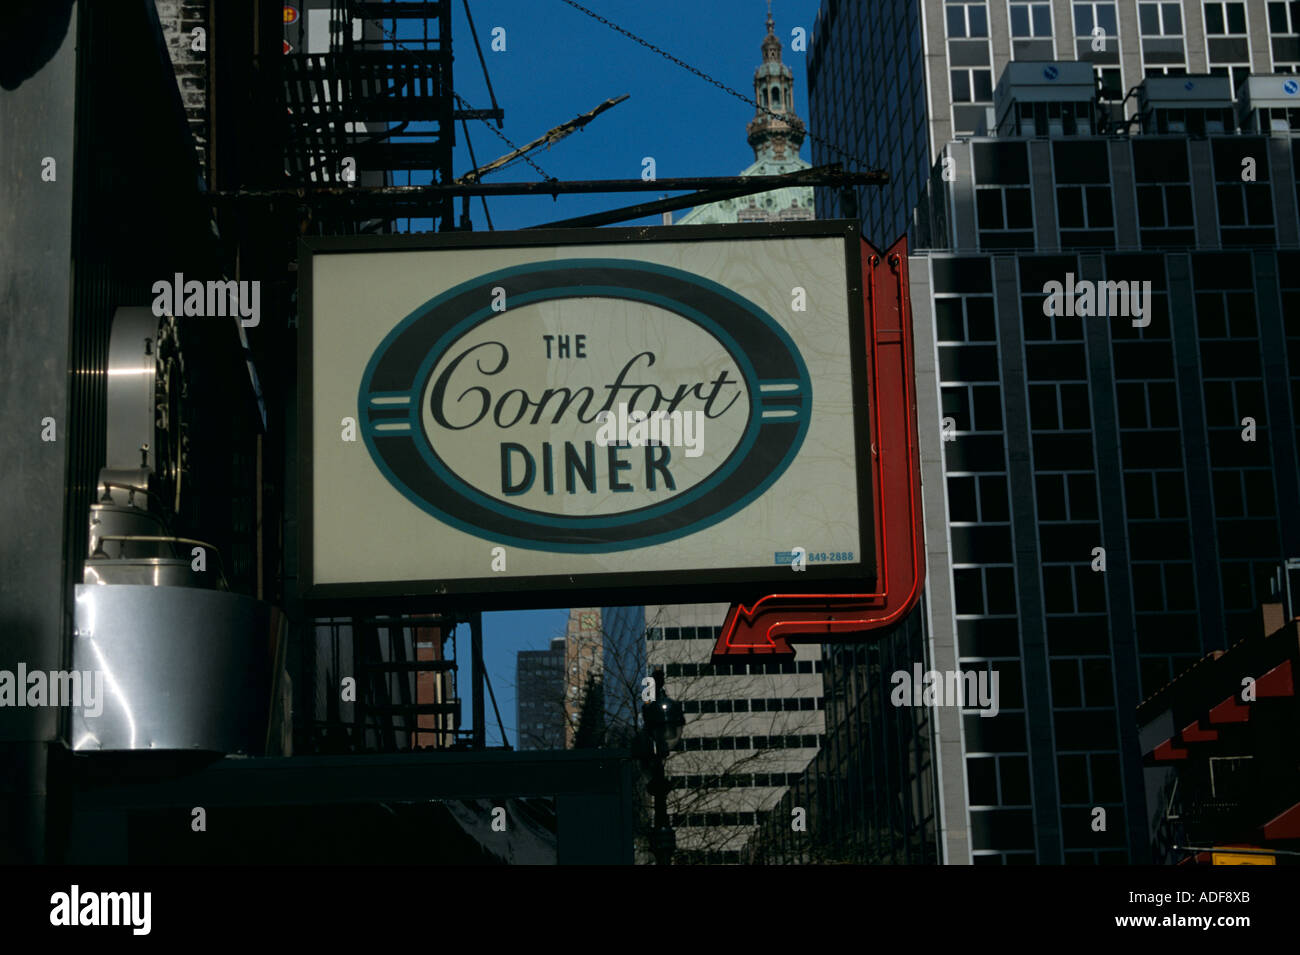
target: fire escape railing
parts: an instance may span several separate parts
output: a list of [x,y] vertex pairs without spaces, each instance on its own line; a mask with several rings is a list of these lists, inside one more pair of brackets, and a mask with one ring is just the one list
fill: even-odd
[[[288,128],[285,170],[291,185],[308,187],[325,183],[367,187],[451,183],[455,137],[449,2],[359,2],[336,0],[330,7],[329,51],[295,51],[284,54],[283,92]],[[452,197],[430,196],[417,203],[362,188],[344,202],[330,202],[328,209],[312,209],[306,231],[318,234],[349,234],[398,231],[402,220],[430,219],[434,229],[452,227]]]

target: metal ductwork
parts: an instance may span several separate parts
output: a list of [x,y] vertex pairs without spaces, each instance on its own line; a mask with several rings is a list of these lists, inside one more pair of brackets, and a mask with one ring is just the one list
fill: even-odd
[[118,308],[113,322],[107,372],[106,457],[90,513],[83,584],[77,586],[72,668],[103,687],[94,704],[72,708],[71,745],[77,751],[184,750],[255,754],[284,752],[279,732],[287,711],[280,674],[284,647],[283,617],[272,607],[228,590],[219,551],[212,545],[174,533],[184,487],[188,436],[184,427],[185,369],[173,316],[156,317],[150,308]]

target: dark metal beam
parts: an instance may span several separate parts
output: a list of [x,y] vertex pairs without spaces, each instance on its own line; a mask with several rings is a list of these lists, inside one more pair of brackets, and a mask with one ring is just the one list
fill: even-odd
[[353,3],[349,12],[354,18],[365,19],[427,19],[440,13],[444,0],[411,0],[411,2],[389,2],[359,2]]
[[501,745],[507,749],[511,748],[505,730],[504,725],[490,680],[485,670],[484,674],[487,691],[493,707],[501,736]]
[[737,198],[761,190],[707,190],[602,212],[529,226],[527,229],[593,227],[639,218],[649,215],[702,205],[731,198]]
[[492,794],[519,796],[577,793],[616,793],[622,790],[624,768],[632,766],[629,752],[617,750],[529,752],[491,751],[473,752],[411,752],[387,754],[269,758],[223,758],[203,768],[165,779],[132,780],[118,774],[96,779],[94,756],[75,757],[79,780],[72,795],[76,811],[205,806],[325,805],[362,802],[400,802],[447,798],[469,798]]
[[495,119],[499,121],[503,119],[504,113],[503,109],[497,108],[491,109],[462,109],[454,110],[452,115],[454,119],[463,119],[484,120]]
[[300,200],[336,197],[355,200],[392,198],[413,201],[451,196],[537,195],[588,194],[628,192],[668,192],[690,190],[744,190],[740,194],[763,192],[790,186],[820,186],[836,188],[851,186],[883,186],[890,182],[889,174],[883,170],[849,173],[841,171],[838,166],[824,166],[788,174],[761,176],[695,177],[650,180],[632,179],[527,182],[439,184],[412,186],[364,187],[356,186],[308,186],[292,189],[210,191],[208,195],[214,200],[225,201],[288,198]]
[[482,655],[482,614],[477,612],[470,616],[471,642],[471,678],[473,686],[472,713],[472,729],[473,735],[472,744],[478,751],[486,748],[484,684],[484,667]]
[[481,180],[483,176],[510,163],[545,145],[549,148],[570,135],[585,128],[596,116],[629,98],[629,93],[606,100],[590,111],[567,121],[549,130],[542,135],[481,167],[477,166],[463,176],[457,178],[456,183],[475,182]]
[[493,108],[490,112],[494,113],[497,121],[498,130],[503,127],[503,110],[499,108],[487,66],[481,48],[468,0],[463,0],[463,6],[466,19],[470,28],[471,34],[478,58],[480,62],[489,95]]

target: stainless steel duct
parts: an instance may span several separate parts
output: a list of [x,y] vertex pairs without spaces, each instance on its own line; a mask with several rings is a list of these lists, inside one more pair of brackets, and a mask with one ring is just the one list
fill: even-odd
[[72,665],[90,694],[71,707],[71,746],[78,751],[188,749],[257,755],[283,752],[282,738],[271,727],[284,724],[286,708],[281,678],[285,631],[282,618],[272,607],[228,590],[219,550],[210,544],[176,535],[173,525],[183,490],[185,447],[181,410],[185,394],[185,368],[171,316],[156,317],[149,308],[119,308],[114,317],[107,369],[106,461],[98,479],[97,502],[90,507],[83,585],[77,585]]

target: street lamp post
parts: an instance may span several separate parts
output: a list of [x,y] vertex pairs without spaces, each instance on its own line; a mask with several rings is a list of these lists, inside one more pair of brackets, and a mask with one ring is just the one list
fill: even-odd
[[685,722],[681,703],[669,697],[664,690],[664,671],[656,668],[653,675],[654,685],[654,698],[643,705],[643,719],[649,742],[651,778],[646,790],[653,795],[655,808],[654,823],[650,843],[657,865],[669,865],[676,845],[675,833],[670,824],[667,807],[667,795],[669,787],[666,775],[666,760],[670,752],[677,748],[680,743]]

